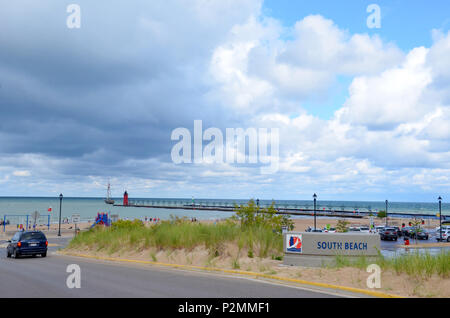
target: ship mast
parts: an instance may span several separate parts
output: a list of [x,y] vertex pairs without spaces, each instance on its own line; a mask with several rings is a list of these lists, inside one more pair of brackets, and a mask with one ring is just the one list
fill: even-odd
[[105,200],[105,203],[110,204],[114,204],[114,200],[112,199],[111,198],[111,190],[110,183],[108,180],[107,192],[107,196]]
[[109,200],[111,196],[111,193],[110,184],[108,181],[107,194],[107,198],[105,199]]

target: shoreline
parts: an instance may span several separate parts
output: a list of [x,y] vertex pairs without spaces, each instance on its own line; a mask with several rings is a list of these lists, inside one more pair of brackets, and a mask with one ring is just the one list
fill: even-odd
[[[364,217],[359,219],[322,216],[316,218],[317,229],[322,229],[329,225],[331,227],[335,227],[340,219],[348,222],[348,226],[369,226],[370,222],[370,217]],[[290,219],[294,222],[294,231],[304,232],[308,227],[314,227],[314,217],[310,216],[303,216],[301,217],[295,217]],[[388,218],[388,226],[397,226],[401,228],[403,222],[406,226],[413,219],[405,218]],[[50,223],[50,231],[45,223],[45,225],[41,224],[35,228],[44,232],[58,231],[59,223]],[[439,220],[435,220],[427,219],[422,227],[428,230],[434,230],[439,224]],[[61,223],[61,232],[74,232],[75,228],[75,224],[71,223]],[[93,223],[93,221],[83,221],[77,224],[77,228],[82,231],[88,229]],[[18,229],[16,224],[5,225],[5,232],[9,233],[17,231]],[[224,220],[223,218],[214,220],[208,219],[197,219],[197,222],[204,223],[216,223]],[[375,226],[385,226],[385,220],[374,217],[373,219]],[[0,235],[4,234],[3,225],[0,225]],[[148,221],[144,223],[148,226],[157,223]],[[121,219],[126,219],[133,220],[133,218],[122,218]],[[134,218],[141,220],[144,218]]]

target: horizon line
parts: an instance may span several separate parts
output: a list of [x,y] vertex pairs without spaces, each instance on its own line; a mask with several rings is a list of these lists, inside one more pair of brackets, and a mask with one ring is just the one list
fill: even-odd
[[[282,201],[309,201],[313,202],[313,200],[303,199],[271,199],[251,198],[247,199],[231,198],[194,198],[194,200],[227,200],[248,201],[252,200],[256,201],[258,199],[261,201],[275,201],[273,202]],[[318,198],[317,202],[323,201],[327,202],[356,202],[379,203],[384,203],[385,200],[374,201],[370,200],[354,200],[342,199],[344,200],[329,199],[319,200]],[[0,199],[14,198],[45,199],[59,199],[59,196],[0,196]],[[133,197],[128,198],[131,199],[161,199],[186,200],[192,200],[192,197]],[[105,199],[105,197],[89,196],[67,196],[62,199]],[[425,203],[429,204],[434,203],[438,204],[438,201],[390,201],[389,199],[389,203]],[[123,197],[111,197],[111,199],[123,199]],[[443,204],[448,204],[448,202],[442,201]]]

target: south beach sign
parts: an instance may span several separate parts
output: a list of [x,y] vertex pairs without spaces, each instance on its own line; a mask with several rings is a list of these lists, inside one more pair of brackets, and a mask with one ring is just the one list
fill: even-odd
[[284,246],[284,250],[286,254],[298,254],[305,255],[328,256],[343,255],[354,256],[377,256],[380,249],[380,240],[379,235],[375,234],[343,233],[301,233],[290,232],[285,233]]

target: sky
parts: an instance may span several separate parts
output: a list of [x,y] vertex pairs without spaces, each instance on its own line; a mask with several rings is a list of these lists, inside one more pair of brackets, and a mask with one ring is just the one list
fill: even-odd
[[[119,198],[126,189],[132,197],[270,199],[308,200],[315,193],[324,200],[410,201],[435,202],[438,196],[450,197],[450,5],[448,1],[395,0],[391,1],[220,0],[112,1],[0,0],[0,196],[67,196],[100,197],[105,195],[107,182],[111,183],[112,195]],[[255,162],[251,162],[250,145],[237,150],[237,158],[248,156],[246,163],[200,161],[177,163],[173,158],[173,150],[181,139],[171,138],[178,127],[191,133],[190,145],[194,142],[194,121],[202,120],[203,130],[211,128],[225,135],[228,128],[279,130],[278,144],[271,140],[269,149],[279,149],[277,170],[268,174],[261,169],[274,154],[263,156],[260,148]],[[379,8],[379,19],[375,16],[371,4]],[[77,4],[78,11],[67,10],[70,4]],[[222,147],[227,154],[232,143]],[[379,27],[372,27],[375,20]]]

